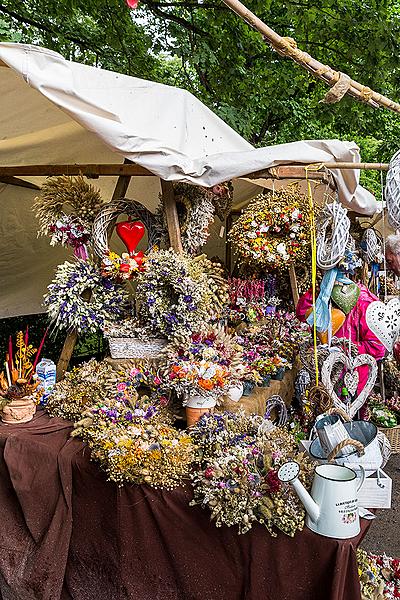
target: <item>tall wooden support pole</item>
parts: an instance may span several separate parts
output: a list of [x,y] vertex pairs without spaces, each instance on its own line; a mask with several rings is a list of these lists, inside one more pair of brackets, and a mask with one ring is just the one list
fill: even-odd
[[299,295],[296,275],[294,266],[293,264],[289,266],[289,272],[290,282],[291,288],[294,305],[295,309],[299,300]]
[[[75,330],[67,334],[59,359],[57,366],[56,376],[58,381],[62,379],[67,369],[73,353],[76,344],[79,336]],[[111,201],[124,197],[127,191],[132,176],[124,176],[119,176],[112,196]],[[86,299],[90,302],[90,292]],[[124,163],[129,163],[129,159],[125,159]],[[111,233],[109,227],[108,236]]]
[[[232,245],[228,238],[227,240],[226,238],[226,243],[225,264],[227,269],[230,275],[232,272]],[[233,219],[232,213],[227,214],[226,223],[226,235],[231,230]]]
[[167,223],[169,237],[171,246],[174,251],[180,254],[183,254],[183,249],[178,215],[172,182],[161,180],[161,186],[164,206]]

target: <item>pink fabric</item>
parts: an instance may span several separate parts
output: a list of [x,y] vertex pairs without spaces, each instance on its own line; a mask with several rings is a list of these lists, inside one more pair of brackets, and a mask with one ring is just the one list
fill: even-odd
[[[368,327],[365,319],[366,309],[370,303],[379,299],[364,285],[357,282],[357,284],[360,289],[360,295],[356,305],[347,316],[343,325],[335,334],[335,337],[349,339],[357,345],[360,354],[368,354],[372,356],[377,360],[382,359],[385,354],[385,348]],[[306,322],[306,313],[312,306],[312,290],[309,290],[300,298],[296,308],[296,315],[300,321]],[[359,383],[357,393],[359,394],[364,387],[368,377],[368,367],[358,367],[359,379]]]

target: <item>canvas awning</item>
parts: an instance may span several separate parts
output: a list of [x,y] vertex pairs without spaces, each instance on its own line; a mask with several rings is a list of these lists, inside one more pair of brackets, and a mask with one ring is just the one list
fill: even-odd
[[[147,169],[157,177],[134,177],[126,195],[136,199],[153,210],[157,205],[160,186],[158,177],[171,181],[181,180],[208,187],[229,179],[235,179],[235,204],[241,204],[260,191],[256,184],[239,178],[249,173],[281,164],[307,164],[334,161],[358,162],[360,157],[355,143],[335,140],[303,141],[256,149],[187,91],[68,61],[56,53],[40,47],[3,43],[0,47],[0,80],[2,93],[0,99],[0,166],[48,164],[101,163],[122,163],[125,157]],[[41,298],[52,275],[52,269],[68,255],[62,248],[51,248],[46,239],[36,239],[37,224],[30,210],[36,191],[0,183],[0,280],[3,286],[0,301],[0,317],[41,312]],[[358,185],[359,172],[355,170],[340,171],[332,169],[341,201],[360,214],[374,214],[378,207],[372,195]],[[104,197],[110,198],[116,182],[115,176],[97,180]],[[221,251],[224,242],[215,237],[213,255]],[[23,177],[40,185],[40,179]]]

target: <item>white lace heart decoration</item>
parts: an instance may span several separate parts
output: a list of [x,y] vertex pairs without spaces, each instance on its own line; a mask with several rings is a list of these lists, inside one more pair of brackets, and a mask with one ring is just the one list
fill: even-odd
[[[321,371],[321,379],[323,384],[332,398],[335,406],[349,412],[349,417],[353,418],[366,401],[374,386],[377,376],[378,370],[376,361],[372,356],[365,354],[359,355],[352,359],[347,356],[344,352],[332,352],[324,362]],[[354,370],[361,366],[368,366],[369,370],[368,377],[364,387],[356,398],[349,405],[345,403],[337,396],[332,379],[332,370],[338,364],[343,366],[347,371],[345,375],[345,384],[346,382],[346,375],[348,375],[347,380],[350,384],[350,386],[356,393],[358,385],[358,372]]]
[[359,381],[359,376],[358,371],[353,370],[355,371],[347,371],[344,376],[344,383],[350,395],[353,396],[355,395],[358,387]]
[[394,298],[386,304],[379,301],[375,301],[369,304],[366,311],[366,322],[368,327],[385,347],[390,352],[392,351],[394,344],[399,336],[400,332],[400,302],[399,298]]

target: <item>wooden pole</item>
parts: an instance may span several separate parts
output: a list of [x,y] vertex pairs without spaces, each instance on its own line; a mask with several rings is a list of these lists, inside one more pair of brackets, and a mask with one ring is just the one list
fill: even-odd
[[[63,378],[65,373],[68,368],[75,347],[79,336],[75,330],[67,334],[59,359],[56,372],[57,381]],[[118,179],[112,196],[111,201],[124,197],[129,186],[131,176],[121,175]],[[89,290],[88,293],[84,292],[83,297],[90,301],[91,294]],[[108,234],[110,237],[111,232],[109,227]],[[124,162],[129,162],[127,158]],[[114,225],[112,223],[111,230]]]
[[281,55],[286,56],[307,70],[315,77],[323,81],[332,87],[336,84],[341,85],[346,81],[346,85],[342,92],[337,97],[336,102],[347,93],[358,100],[363,102],[375,108],[381,106],[395,112],[400,113],[400,104],[399,104],[352,79],[343,73],[338,72],[320,62],[298,48],[296,41],[288,37],[282,37],[269,27],[243,4],[238,0],[223,0],[226,5],[234,12],[248,23],[253,28],[259,31],[270,46]]
[[68,368],[69,364],[71,358],[76,344],[78,339],[78,334],[75,330],[67,334],[57,365],[56,372],[56,378],[58,382],[63,378],[65,373]]
[[11,176],[3,176],[5,177],[0,177],[0,183],[1,183],[13,186],[36,190],[41,190],[40,186],[30,182]]
[[163,201],[167,223],[168,231],[170,240],[170,244],[173,250],[179,254],[183,254],[183,249],[178,215],[174,192],[172,183],[167,181],[161,180],[161,184]]
[[292,263],[289,268],[289,275],[292,294],[295,309],[299,300],[299,295],[298,288],[297,279],[294,266]]
[[[101,176],[150,176],[155,177],[156,175],[139,165],[123,163],[125,164],[100,164],[26,165],[0,166],[0,178],[17,176],[42,177],[62,175],[81,175],[91,178],[97,178]],[[291,164],[275,166],[249,173],[244,173],[239,177],[252,179],[263,178],[294,178],[303,178],[323,180],[327,177],[323,169],[356,170],[371,170],[388,171],[389,163],[336,162],[332,161],[308,165],[302,164]]]

